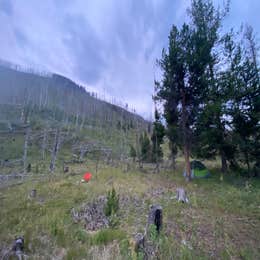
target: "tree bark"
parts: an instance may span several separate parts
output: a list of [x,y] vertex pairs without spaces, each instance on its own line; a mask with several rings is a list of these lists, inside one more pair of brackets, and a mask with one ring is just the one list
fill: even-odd
[[181,93],[182,97],[182,124],[183,136],[184,152],[185,162],[186,176],[186,180],[189,181],[191,180],[191,176],[190,159],[190,154],[189,135],[189,129],[187,125],[188,117],[186,103],[186,98],[185,93],[182,89]]
[[27,161],[28,145],[30,132],[30,128],[28,127],[27,127],[25,135],[24,147],[23,154],[23,173],[26,174],[27,170]]
[[246,162],[248,173],[250,173],[250,169],[249,156],[247,151],[245,151],[244,154]]
[[79,161],[82,162],[83,162],[84,157],[87,151],[86,146],[85,148],[83,144],[81,147],[80,145],[80,154]]
[[221,153],[221,171],[222,173],[226,173],[227,171],[227,162],[226,157],[223,151]]
[[47,145],[47,130],[45,127],[43,134],[42,148],[41,155],[43,162],[45,159],[45,152]]
[[49,169],[50,169],[50,172],[53,172],[55,168],[55,163],[57,156],[60,144],[60,129],[57,129],[55,135],[54,141],[53,148],[51,156],[51,161]]
[[184,146],[184,150],[185,164],[186,176],[186,180],[189,181],[191,180],[191,173],[190,160],[189,156],[190,157],[189,145],[186,143]]

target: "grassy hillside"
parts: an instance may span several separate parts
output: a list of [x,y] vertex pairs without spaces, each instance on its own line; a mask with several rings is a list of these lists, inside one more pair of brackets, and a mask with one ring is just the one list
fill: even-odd
[[[89,183],[80,183],[81,175],[87,170],[95,172],[93,163],[70,165],[70,174],[58,174],[42,180],[28,182],[17,186],[1,189],[0,196],[1,205],[0,218],[0,253],[1,257],[7,251],[16,235],[25,235],[25,253],[32,259],[142,259],[142,255],[134,253],[133,244],[133,238],[136,233],[144,231],[150,204],[159,203],[163,208],[163,228],[159,237],[153,236],[149,238],[156,249],[154,259],[256,259],[260,258],[259,243],[260,221],[260,181],[240,178],[232,178],[232,174],[220,181],[218,170],[211,169],[212,177],[208,179],[195,180],[190,183],[185,183],[181,175],[183,164],[179,159],[177,172],[162,172],[158,174],[141,173],[133,167],[129,173],[124,173],[121,169],[103,165],[102,167]],[[120,197],[120,206],[114,226],[96,231],[87,231],[83,222],[74,223],[70,213],[72,208],[79,209],[87,203],[94,201],[100,196],[105,196],[113,186]],[[187,191],[190,203],[186,204],[178,203],[175,198],[176,187],[184,186]],[[37,190],[37,196],[33,200],[27,197],[32,188]]]

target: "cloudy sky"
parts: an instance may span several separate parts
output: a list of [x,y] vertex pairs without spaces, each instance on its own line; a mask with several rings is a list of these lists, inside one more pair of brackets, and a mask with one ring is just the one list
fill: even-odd
[[[7,60],[21,65],[40,68],[67,76],[77,82],[85,85],[87,89],[115,97],[123,102],[127,102],[136,108],[137,112],[146,117],[150,117],[152,110],[153,79],[159,75],[158,69],[155,64],[156,59],[160,57],[162,48],[167,46],[167,37],[172,24],[181,25],[187,18],[185,12],[191,0],[43,0],[0,0],[0,59]],[[252,25],[259,37],[260,19],[259,20],[260,0],[231,0],[231,11],[225,22],[226,29],[232,26],[239,28],[241,23],[248,23]],[[224,0],[214,0],[215,5],[222,4]]]

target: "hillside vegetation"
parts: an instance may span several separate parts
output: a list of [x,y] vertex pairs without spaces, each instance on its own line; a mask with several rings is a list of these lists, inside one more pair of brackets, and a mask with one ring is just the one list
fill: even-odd
[[[66,161],[82,159],[88,152],[96,150],[103,151],[109,151],[109,158],[125,158],[128,156],[130,144],[134,142],[139,134],[148,128],[149,123],[140,116],[113,104],[97,99],[95,94],[90,94],[81,86],[62,76],[55,74],[41,75],[30,72],[19,71],[12,68],[0,65],[0,137],[1,143],[0,147],[1,173],[19,173],[30,165],[38,172],[49,166],[52,159],[55,161],[55,166],[62,167]],[[56,145],[57,147],[56,155],[52,153]]]

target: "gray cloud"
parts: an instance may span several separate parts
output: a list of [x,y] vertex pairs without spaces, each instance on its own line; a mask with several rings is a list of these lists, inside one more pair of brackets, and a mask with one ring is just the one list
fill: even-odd
[[24,33],[23,31],[18,28],[14,27],[14,31],[13,31],[15,36],[16,42],[17,40],[17,46],[18,44],[21,48],[26,47],[27,47],[27,46],[29,42],[28,38]]
[[13,14],[13,6],[11,1],[7,0],[0,0],[0,12],[1,12],[9,16]]
[[[153,81],[159,70],[155,65],[155,59],[160,58],[162,48],[167,46],[168,34],[172,24],[181,25],[186,18],[185,10],[190,5],[190,0],[121,0],[99,0],[93,1],[77,0],[73,1],[65,0],[54,1],[50,0],[43,1],[25,0],[0,0],[0,33],[1,37],[0,46],[0,57],[27,66],[36,66],[65,75],[80,83],[85,84],[87,88],[116,97],[135,106],[138,112],[148,117],[152,112],[152,103]],[[231,11],[225,22],[225,27],[234,27],[238,28],[241,22],[252,24],[255,30],[259,30],[259,20],[256,12],[260,9],[260,2],[256,0],[232,0]],[[222,4],[222,0],[215,0],[215,4]]]
[[105,58],[102,52],[102,45],[100,40],[94,29],[82,15],[67,15],[64,19],[63,23],[64,33],[63,41],[65,45],[70,51],[71,54],[76,62],[73,68],[72,72],[75,76],[88,84],[95,84],[102,76],[102,72],[105,68]]

